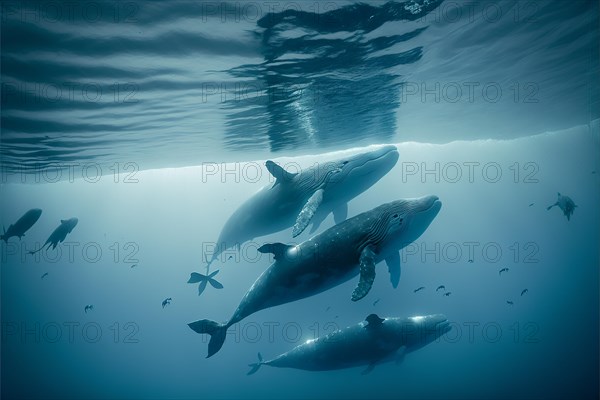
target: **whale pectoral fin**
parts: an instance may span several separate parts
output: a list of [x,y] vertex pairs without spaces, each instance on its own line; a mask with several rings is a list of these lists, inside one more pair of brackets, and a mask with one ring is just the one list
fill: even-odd
[[387,265],[390,276],[390,280],[392,284],[393,288],[397,288],[400,278],[401,273],[400,256],[400,252],[396,252],[386,257],[385,261]]
[[397,351],[395,361],[396,365],[402,363],[406,354],[406,346],[403,346]]
[[360,265],[360,277],[358,285],[353,291],[351,301],[358,301],[367,295],[371,288],[375,278],[375,254],[370,247],[365,247],[361,253],[359,265]]
[[308,200],[299,214],[293,227],[292,236],[296,237],[302,233],[308,225],[323,200],[324,189],[318,189]]
[[270,253],[274,254],[274,256],[275,260],[276,260],[284,256],[286,251],[289,250],[287,249],[294,246],[284,244],[282,243],[277,242],[275,243],[269,243],[264,245],[257,249],[260,253]]
[[278,184],[288,182],[292,180],[297,173],[292,173],[285,171],[285,169],[278,165],[274,161],[268,160],[265,165],[269,172],[276,180],[273,186],[274,188]]
[[378,362],[371,362],[367,367],[366,369],[361,372],[361,375],[366,375],[373,371],[377,363]]
[[334,222],[337,224],[346,220],[348,212],[348,207],[347,203],[343,203],[339,205],[333,210]]

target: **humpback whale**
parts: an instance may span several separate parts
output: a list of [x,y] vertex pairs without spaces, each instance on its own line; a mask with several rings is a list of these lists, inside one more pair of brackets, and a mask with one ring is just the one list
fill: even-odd
[[557,206],[562,210],[564,215],[570,220],[570,216],[573,214],[574,210],[577,206],[570,197],[557,193],[558,198],[556,202],[550,206],[547,207],[547,210],[549,210],[555,206]]
[[222,229],[218,239],[216,248],[208,265],[214,261],[226,250],[258,237],[278,232],[293,226],[293,237],[297,236],[304,231],[308,224],[312,223],[311,234],[315,231],[326,217],[332,212],[336,224],[347,218],[347,202],[371,187],[393,168],[399,157],[396,146],[386,145],[375,150],[336,160],[317,164],[298,173],[289,172],[271,160],[266,162],[267,171],[277,180],[271,185],[265,186],[241,205],[228,219]]
[[283,368],[293,368],[312,371],[334,370],[362,366],[367,366],[363,374],[369,373],[379,364],[391,361],[400,362],[406,354],[419,349],[436,340],[452,329],[444,314],[420,316],[406,318],[387,318],[383,319],[374,314],[370,314],[364,322],[335,331],[325,336],[309,340],[289,351],[267,361],[263,361],[261,354],[258,354],[259,362],[248,365],[252,368],[247,375],[255,374],[262,365]]
[[74,229],[78,222],[78,218],[73,217],[67,220],[61,220],[61,224],[56,228],[48,238],[44,245],[37,250],[27,252],[30,254],[34,254],[40,251],[46,247],[46,245],[49,249],[51,245],[54,250],[58,244],[58,243],[63,242],[68,234]]
[[31,209],[28,211],[13,224],[9,226],[8,230],[4,229],[4,234],[0,236],[0,240],[7,242],[9,238],[14,236],[19,237],[19,241],[23,235],[24,236],[26,231],[30,229],[37,221],[42,213],[42,209]]
[[223,346],[227,329],[231,326],[257,311],[309,297],[341,284],[360,274],[359,282],[352,294],[352,300],[356,301],[364,297],[369,291],[375,278],[375,265],[385,259],[393,287],[397,287],[400,277],[400,259],[399,250],[419,238],[440,211],[441,203],[437,196],[426,196],[420,198],[399,200],[384,204],[342,222],[296,246],[279,243],[264,244],[258,251],[265,253],[273,253],[276,257],[274,263],[262,273],[244,296],[233,315],[226,323],[220,324],[214,321],[204,319],[187,324],[198,333],[209,334],[208,358],[213,355]]

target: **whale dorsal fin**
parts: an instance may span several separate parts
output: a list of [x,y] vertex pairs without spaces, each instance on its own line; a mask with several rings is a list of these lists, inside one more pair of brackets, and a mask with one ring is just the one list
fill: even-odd
[[369,324],[366,326],[377,326],[381,324],[384,320],[377,315],[378,314],[372,313],[365,318],[365,321]]
[[66,220],[61,220],[63,219],[60,220],[61,224],[63,224],[67,222]]
[[274,254],[275,261],[276,260],[277,260],[283,256],[287,250],[291,247],[293,247],[292,245],[288,245],[281,243],[278,242],[274,243],[269,243],[264,245],[257,249],[261,253],[270,253]]
[[290,182],[298,173],[291,173],[287,171],[282,167],[277,164],[271,160],[267,160],[265,164],[267,169],[272,176],[277,179],[275,183],[274,183],[273,187],[280,183]]

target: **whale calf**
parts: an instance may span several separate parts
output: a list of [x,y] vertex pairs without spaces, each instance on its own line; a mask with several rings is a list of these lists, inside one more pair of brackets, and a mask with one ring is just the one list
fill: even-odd
[[319,163],[298,173],[289,172],[269,159],[266,163],[266,168],[276,180],[272,185],[265,186],[241,205],[229,218],[224,225],[219,236],[216,248],[207,264],[209,265],[214,261],[226,250],[258,237],[278,232],[293,226],[293,237],[298,236],[312,222],[311,233],[315,231],[326,217],[332,212],[336,224],[347,218],[347,202],[371,187],[391,170],[397,162],[399,156],[396,146],[387,145],[374,150],[341,159]]
[[46,247],[46,245],[49,249],[51,245],[54,250],[58,244],[64,241],[66,237],[74,228],[78,222],[78,218],[73,217],[67,220],[61,220],[61,224],[56,228],[48,238],[44,245],[37,250],[27,252],[30,254],[34,254],[40,251]]
[[569,196],[561,195],[560,193],[556,193],[558,197],[556,202],[550,206],[547,207],[547,210],[549,210],[555,206],[558,206],[563,212],[563,213],[567,218],[570,222],[570,217],[573,213],[575,208],[578,207]]
[[274,253],[275,262],[263,272],[244,296],[233,315],[228,322],[222,324],[206,319],[193,322],[187,325],[196,332],[211,335],[208,348],[208,357],[214,355],[223,345],[227,329],[234,324],[257,311],[309,297],[341,284],[360,274],[359,281],[352,294],[352,300],[356,301],[362,298],[369,292],[375,277],[375,265],[385,259],[393,287],[397,287],[400,277],[400,261],[399,250],[417,239],[428,227],[440,210],[441,204],[437,196],[426,196],[420,198],[399,200],[384,204],[346,220],[332,227],[304,242],[295,246],[278,243],[267,244],[258,249],[262,253]]
[[10,237],[16,236],[20,240],[22,236],[24,236],[26,231],[30,229],[37,221],[40,217],[42,213],[42,209],[31,209],[28,211],[13,224],[9,226],[8,230],[4,229],[4,234],[0,236],[0,240],[7,242]]
[[367,366],[363,374],[371,372],[377,364],[393,361],[400,362],[406,354],[419,349],[433,342],[451,330],[451,326],[445,316],[441,314],[436,315],[418,316],[407,318],[380,318],[375,314],[371,314],[361,323],[338,330],[317,339],[309,340],[289,351],[267,361],[263,361],[259,352],[259,363],[249,364],[251,368],[247,375],[254,374],[263,365],[281,368],[292,368],[313,371],[334,370],[362,366]]

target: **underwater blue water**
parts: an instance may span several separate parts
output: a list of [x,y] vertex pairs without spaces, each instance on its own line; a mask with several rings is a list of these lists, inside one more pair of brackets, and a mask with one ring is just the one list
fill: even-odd
[[[2,71],[0,221],[6,228],[31,208],[42,208],[42,216],[20,241],[16,236],[1,244],[1,398],[97,399],[232,398],[459,398],[599,398],[600,133],[598,109],[598,4],[590,1],[512,1],[458,2],[425,0],[404,2],[168,2],[2,3],[1,58]],[[358,278],[309,298],[258,312],[230,329],[221,352],[206,360],[208,337],[193,332],[186,324],[199,319],[228,320],[249,287],[273,260],[255,249],[266,242],[298,243],[312,236],[307,232],[292,240],[291,229],[259,238],[226,253],[211,266],[224,289],[207,288],[201,296],[187,280],[191,271],[204,272],[205,250],[215,242],[225,221],[244,201],[273,180],[264,167],[266,159],[304,168],[385,143],[396,144],[401,158],[390,173],[349,203],[348,218],[392,200],[436,194],[443,203],[440,213],[421,237],[402,251],[402,274],[399,286],[393,290],[385,265],[380,263],[371,293],[357,303],[349,300]],[[454,328],[445,336],[396,363],[381,364],[364,376],[362,367],[320,373],[264,366],[255,375],[245,376],[259,351],[268,360],[310,339],[361,321],[372,312],[386,318],[444,313]],[[43,244],[62,219],[78,217],[78,224],[58,248],[28,255]],[[557,207],[547,210],[559,193],[570,196],[577,206],[569,221]],[[317,232],[335,225],[330,215]]]

